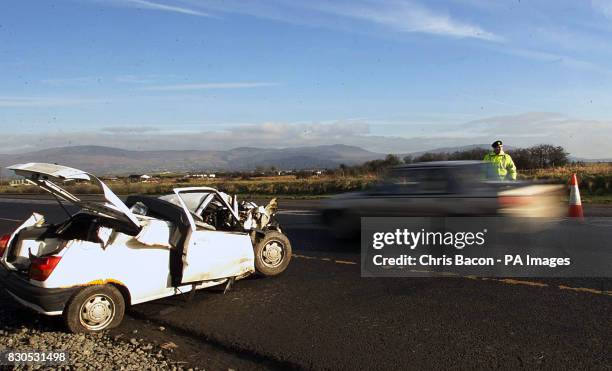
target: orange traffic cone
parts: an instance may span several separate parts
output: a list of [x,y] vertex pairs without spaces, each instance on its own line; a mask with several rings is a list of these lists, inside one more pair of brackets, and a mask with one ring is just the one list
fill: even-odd
[[575,173],[571,177],[569,188],[570,187],[569,209],[568,216],[571,217],[583,218],[583,210],[581,202],[580,192],[579,191],[577,177]]

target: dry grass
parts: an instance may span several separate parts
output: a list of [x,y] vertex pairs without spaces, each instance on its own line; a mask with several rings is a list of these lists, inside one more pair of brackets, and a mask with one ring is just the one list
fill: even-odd
[[612,194],[612,163],[592,163],[594,164],[575,165],[546,169],[539,169],[528,171],[519,171],[520,178],[524,179],[539,180],[561,184],[568,184],[572,174],[576,173],[578,180],[581,193],[594,196],[602,196]]
[[[193,186],[210,186],[231,194],[254,195],[285,195],[306,197],[327,195],[366,189],[377,182],[377,177],[370,175],[347,177],[324,176],[299,179],[294,176],[280,176],[258,177],[243,179],[195,179],[183,180],[163,178],[160,183],[128,183],[121,181],[106,183],[116,194],[162,194],[171,192],[173,188]],[[519,179],[526,179],[561,184],[567,184],[572,173],[576,173],[579,179],[580,192],[587,198],[600,199],[608,199],[612,192],[612,163],[596,163],[526,171],[519,170]],[[35,186],[18,187],[6,186],[0,186],[0,193],[43,193]],[[98,189],[88,184],[75,184],[66,187],[68,191],[78,194],[100,193]]]
[[[259,178],[230,180],[226,179],[191,179],[187,181],[175,181],[165,180],[158,183],[139,183],[109,182],[105,183],[117,194],[162,194],[171,192],[174,187],[209,186],[231,194],[317,196],[326,195],[366,189],[376,181],[376,177],[368,176],[362,177],[314,177],[306,179],[298,179],[294,177],[263,177]],[[64,186],[69,192],[77,194],[89,194],[100,193],[99,189],[92,185],[84,183]],[[41,193],[45,192],[33,186],[16,187],[0,186],[0,193]]]
[[519,171],[527,178],[566,178],[568,179],[574,172],[580,177],[589,176],[608,175],[612,175],[612,163],[592,163],[594,164],[571,165],[546,169],[540,169]]

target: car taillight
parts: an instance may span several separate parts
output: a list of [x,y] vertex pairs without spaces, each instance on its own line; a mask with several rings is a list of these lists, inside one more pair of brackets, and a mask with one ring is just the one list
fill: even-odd
[[29,272],[29,278],[33,280],[41,281],[45,281],[49,276],[55,268],[61,259],[61,256],[50,256],[46,257],[32,257]]
[[8,245],[11,235],[9,234],[4,234],[0,239],[0,258],[4,253],[4,252]]
[[510,207],[523,206],[528,204],[532,202],[532,201],[531,197],[525,196],[502,196],[500,197],[499,198],[499,205],[502,207]]

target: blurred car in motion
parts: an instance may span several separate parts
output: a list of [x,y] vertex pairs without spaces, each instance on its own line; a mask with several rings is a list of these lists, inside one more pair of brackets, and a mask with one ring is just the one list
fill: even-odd
[[481,161],[441,161],[418,163],[394,167],[380,184],[366,191],[342,194],[327,200],[324,205],[322,215],[323,221],[339,237],[349,237],[358,233],[360,226],[360,217],[474,216],[499,216],[552,218],[562,216],[564,211],[561,201],[563,193],[563,185],[537,184],[524,181],[500,181],[489,163]]
[[[16,301],[38,312],[49,315],[63,315],[67,328],[74,332],[97,332],[116,326],[121,322],[126,306],[222,284],[228,289],[234,281],[258,272],[261,276],[276,276],[286,269],[291,258],[291,245],[275,219],[276,201],[272,200],[265,208],[250,202],[238,202],[237,198],[208,187],[175,188],[171,194],[158,197],[144,196],[130,196],[125,203],[96,177],[83,171],[55,164],[29,163],[8,167],[30,182],[51,193],[58,201],[65,200],[79,207],[79,212],[71,214],[64,208],[69,217],[59,224],[48,224],[42,215],[35,213],[15,230],[0,239],[0,280],[6,290]],[[89,180],[103,190],[103,199],[96,201],[84,200],[68,192],[62,184]]]

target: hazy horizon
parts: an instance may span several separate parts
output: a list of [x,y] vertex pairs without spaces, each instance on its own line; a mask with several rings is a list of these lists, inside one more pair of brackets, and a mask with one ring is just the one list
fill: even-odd
[[[439,147],[425,149],[417,151],[391,152],[383,152],[371,151],[359,146],[337,143],[333,144],[318,144],[299,146],[268,148],[253,146],[247,146],[233,147],[222,150],[190,149],[150,149],[142,148],[140,149],[126,148],[110,145],[90,144],[75,144],[71,145],[45,148],[29,151],[5,152],[0,152],[0,155],[15,156],[26,155],[41,151],[50,150],[77,149],[94,148],[109,149],[132,152],[163,152],[167,151],[172,152],[190,151],[213,152],[229,152],[248,149],[259,150],[292,150],[341,146],[363,151],[382,156],[381,158],[389,154],[401,156],[408,155],[418,155],[429,152],[432,153],[451,153],[455,151],[461,151],[473,148],[478,148],[489,149],[489,144],[483,143],[473,143],[459,146]],[[576,156],[569,152],[569,157],[581,160],[596,161],[612,161],[612,157],[590,158]],[[506,145],[506,151],[511,152],[516,149],[528,147]],[[528,146],[545,145],[552,145],[556,146],[556,144],[543,142]]]

